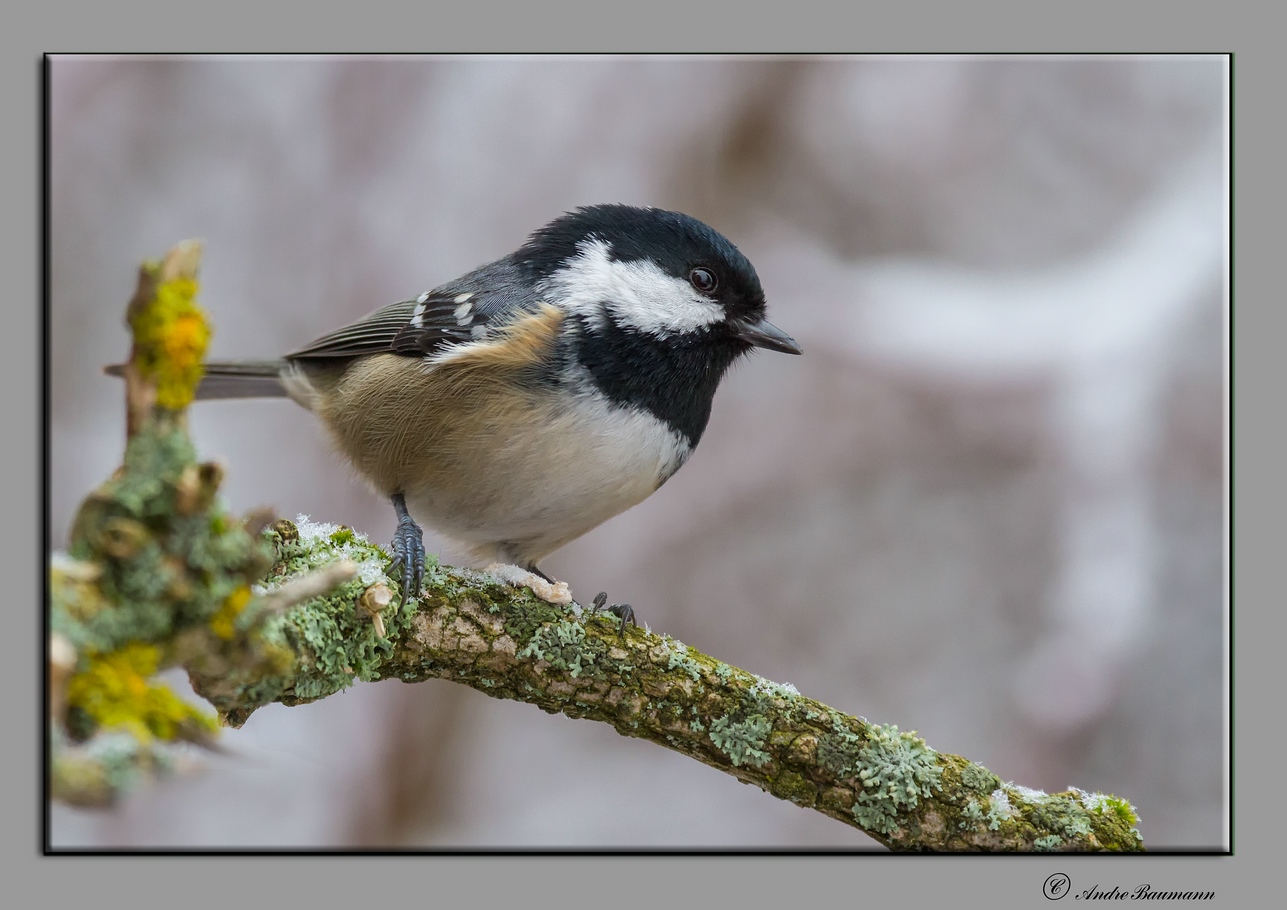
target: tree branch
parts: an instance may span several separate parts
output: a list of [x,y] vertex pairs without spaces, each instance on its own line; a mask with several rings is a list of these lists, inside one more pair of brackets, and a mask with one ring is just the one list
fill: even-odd
[[[629,626],[622,635],[614,616],[552,605],[487,573],[441,566],[431,561],[419,600],[389,604],[381,614],[388,636],[378,635],[368,613],[357,605],[364,591],[386,589],[395,583],[380,576],[281,616],[278,633],[298,646],[297,661],[267,687],[257,678],[249,688],[228,689],[225,678],[209,680],[194,672],[193,683],[235,725],[264,703],[298,704],[324,697],[355,680],[394,678],[410,683],[437,678],[466,684],[490,696],[528,702],[548,712],[608,723],[624,735],[650,740],[791,801],[861,829],[895,850],[1139,850],[1134,813],[1124,800],[1074,790],[1052,796],[1004,783],[983,767],[958,756],[935,752],[915,735],[846,715],[783,686],[719,661],[669,637]],[[283,520],[271,534],[278,551],[277,583],[292,584],[286,564],[301,570],[333,558],[380,564],[384,554],[347,528],[302,521],[299,528]]]

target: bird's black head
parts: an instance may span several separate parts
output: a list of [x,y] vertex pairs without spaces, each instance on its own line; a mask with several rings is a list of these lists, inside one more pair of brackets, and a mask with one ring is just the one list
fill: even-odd
[[677,212],[620,205],[597,205],[570,212],[535,232],[513,259],[542,294],[578,321],[581,331],[575,357],[589,370],[604,393],[620,403],[644,407],[682,433],[695,445],[706,423],[716,386],[732,362],[755,347],[798,354],[801,350],[791,338],[765,320],[765,296],[753,265],[727,238],[699,220]]

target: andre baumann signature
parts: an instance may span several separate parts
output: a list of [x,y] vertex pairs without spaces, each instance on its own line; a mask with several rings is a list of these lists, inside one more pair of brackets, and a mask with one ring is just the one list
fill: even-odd
[[1048,877],[1043,886],[1043,892],[1050,900],[1059,900],[1071,894],[1074,900],[1102,901],[1153,900],[1213,900],[1216,892],[1204,890],[1174,890],[1155,887],[1147,883],[1125,888],[1118,886],[1106,887],[1096,884],[1084,889],[1077,889],[1073,887],[1068,876],[1062,873],[1057,873]]

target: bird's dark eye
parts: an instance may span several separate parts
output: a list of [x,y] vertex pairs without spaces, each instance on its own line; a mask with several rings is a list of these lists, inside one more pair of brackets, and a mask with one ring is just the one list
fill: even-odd
[[704,294],[708,294],[714,291],[717,285],[717,279],[711,271],[705,268],[699,267],[693,269],[690,273],[689,277],[692,284],[698,291]]

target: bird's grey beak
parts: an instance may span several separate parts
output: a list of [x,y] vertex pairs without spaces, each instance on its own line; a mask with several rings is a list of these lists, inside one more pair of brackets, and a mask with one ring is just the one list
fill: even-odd
[[802,350],[795,340],[780,329],[765,320],[752,323],[740,322],[733,323],[734,336],[754,346],[797,355],[802,354]]

